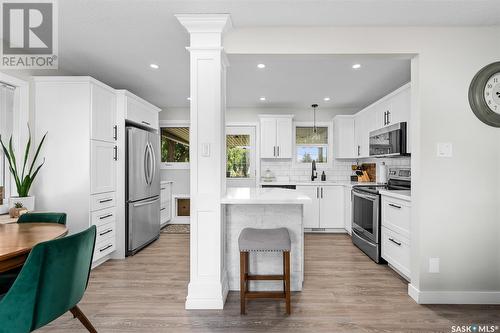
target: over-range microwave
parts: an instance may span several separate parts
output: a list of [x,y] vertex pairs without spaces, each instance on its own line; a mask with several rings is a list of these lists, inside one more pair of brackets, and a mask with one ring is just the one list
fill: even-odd
[[370,132],[369,137],[369,155],[375,157],[405,156],[408,155],[407,150],[407,122],[401,122],[393,125],[389,126]]

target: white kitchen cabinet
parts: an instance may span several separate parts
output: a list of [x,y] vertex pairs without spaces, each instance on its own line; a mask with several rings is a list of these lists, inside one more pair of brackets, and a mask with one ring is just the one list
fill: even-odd
[[401,122],[405,122],[409,123],[410,119],[411,99],[411,84],[407,84],[386,96],[372,105],[375,110],[376,108],[377,120],[377,127],[380,128]]
[[161,203],[160,208],[160,220],[162,228],[170,221],[172,217],[172,181],[161,181],[160,192]]
[[259,115],[260,121],[260,152],[261,158],[287,159],[292,158],[293,136],[293,115]]
[[151,104],[145,100],[125,90],[117,90],[118,99],[121,99],[119,105],[124,108],[124,114],[126,122],[131,122],[140,126],[150,128],[157,131],[159,130],[159,112],[162,110]]
[[311,198],[311,202],[304,204],[304,228],[313,229],[344,229],[344,199],[343,186],[339,185],[323,185],[319,186],[315,185],[303,185],[297,186],[297,190],[305,194]]
[[91,140],[91,194],[96,194],[108,192],[114,192],[116,189],[116,170],[117,150],[117,146],[113,143],[94,140]]
[[376,115],[373,109],[366,109],[356,114],[355,119],[356,146],[356,153],[357,157],[369,157],[369,135],[370,131],[376,129]]
[[349,235],[352,233],[352,197],[351,192],[352,188],[349,186],[345,186],[344,189],[344,227],[346,231],[347,231]]
[[354,116],[339,115],[334,117],[333,122],[333,153],[335,158],[340,159],[352,159],[357,157],[356,141],[355,130],[355,120]]
[[410,243],[411,203],[409,200],[405,200],[387,195],[382,192],[381,201],[381,223],[382,227],[381,238],[381,255],[389,264],[393,268],[405,278],[409,280],[411,272],[410,257]]
[[119,142],[115,140],[115,124],[117,108],[115,98],[115,90],[90,77],[51,77],[33,77],[33,104],[35,140],[39,141],[46,132],[47,136],[40,154],[40,160],[45,158],[45,163],[37,177],[33,190],[36,200],[37,209],[41,211],[61,211],[67,214],[67,225],[71,234],[87,229],[92,225],[96,225],[99,230],[96,239],[96,247],[94,259],[94,266],[110,258],[116,247],[116,225],[124,225],[125,221],[116,219],[116,191],[117,159],[122,157],[117,155]]
[[303,208],[304,228],[319,228],[320,214],[319,187],[315,186],[297,186],[296,189],[311,198],[311,201],[303,204]]
[[91,111],[92,109],[91,116],[92,121],[91,130],[91,139],[98,140],[109,142],[115,142],[117,138],[116,109],[116,95],[114,91],[105,88],[99,85],[93,84],[90,86],[91,92],[91,104],[92,102]]

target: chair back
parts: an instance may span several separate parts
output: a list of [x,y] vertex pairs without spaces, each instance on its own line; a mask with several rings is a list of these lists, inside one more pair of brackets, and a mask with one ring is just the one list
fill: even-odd
[[33,248],[16,280],[8,292],[0,302],[0,333],[24,333],[33,331],[47,324],[73,308],[82,298],[87,286],[90,272],[96,237],[96,227],[92,226],[85,231],[62,238],[41,243]]
[[56,223],[66,225],[66,213],[50,212],[34,212],[22,214],[19,218],[17,222],[20,223],[31,223],[35,222],[46,223]]

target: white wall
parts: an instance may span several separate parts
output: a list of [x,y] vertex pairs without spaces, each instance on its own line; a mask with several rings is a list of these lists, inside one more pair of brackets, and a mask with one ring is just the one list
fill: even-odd
[[[500,173],[496,172],[500,166],[500,129],[487,126],[478,120],[470,110],[467,97],[468,87],[472,78],[479,69],[492,62],[497,61],[500,54],[500,44],[495,42],[500,34],[500,27],[438,28],[413,27],[379,28],[348,27],[342,28],[303,28],[259,28],[237,29],[226,36],[224,47],[227,53],[284,54],[367,54],[386,54],[395,53],[418,54],[418,63],[412,61],[412,74],[420,80],[412,89],[415,97],[412,113],[413,143],[412,166],[413,170],[412,217],[412,284],[432,302],[456,296],[455,302],[467,302],[482,297],[478,291],[500,291],[500,209]],[[436,146],[438,142],[453,142],[454,157],[450,158],[436,158]],[[428,273],[428,261],[430,257],[440,257],[440,274]],[[493,296],[495,302],[499,301],[498,294],[489,293],[484,297]],[[433,291],[447,291],[440,294]]]

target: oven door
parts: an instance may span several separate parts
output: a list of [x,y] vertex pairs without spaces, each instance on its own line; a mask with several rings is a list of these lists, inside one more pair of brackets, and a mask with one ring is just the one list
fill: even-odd
[[390,156],[407,155],[406,147],[407,145],[407,139],[406,122],[402,122],[370,132],[369,143],[369,155],[376,157]]
[[360,237],[375,244],[377,244],[379,240],[379,204],[380,200],[378,194],[371,194],[359,190],[353,189],[352,192],[353,201],[352,208],[352,230]]

